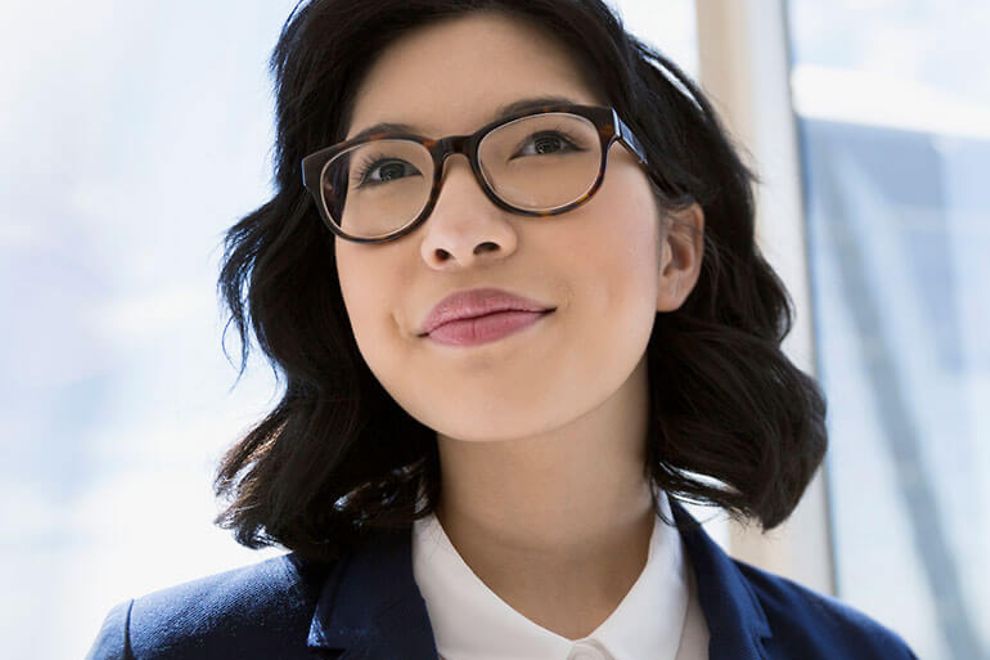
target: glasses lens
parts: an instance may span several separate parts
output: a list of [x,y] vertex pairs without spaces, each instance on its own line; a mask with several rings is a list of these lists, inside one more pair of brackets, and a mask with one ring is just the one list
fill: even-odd
[[433,162],[430,152],[422,145],[408,140],[382,139],[358,145],[334,157],[325,167],[321,180],[321,188],[328,213],[335,224],[349,235],[364,238],[382,237],[402,228],[417,217],[429,200],[433,177]]
[[594,124],[584,117],[567,113],[545,113],[516,120],[498,128],[486,136],[479,147],[479,159],[484,176],[496,194],[511,205],[525,210],[546,211],[572,203],[590,191],[599,173],[601,158],[601,143],[598,131]]

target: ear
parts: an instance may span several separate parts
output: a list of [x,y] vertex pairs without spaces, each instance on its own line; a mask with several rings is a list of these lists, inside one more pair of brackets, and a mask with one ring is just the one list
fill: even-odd
[[700,205],[695,202],[688,207],[671,213],[664,225],[660,243],[660,273],[657,302],[657,312],[674,311],[680,307],[693,289],[699,277],[704,247],[704,213]]

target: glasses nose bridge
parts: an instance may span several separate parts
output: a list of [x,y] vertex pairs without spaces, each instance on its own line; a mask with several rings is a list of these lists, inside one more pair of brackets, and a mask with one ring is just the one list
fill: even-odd
[[457,135],[445,137],[437,141],[434,146],[434,156],[436,164],[438,181],[443,181],[446,163],[449,157],[458,154],[463,155],[467,160],[471,171],[480,186],[485,189],[486,185],[481,176],[476,156],[478,140],[472,135]]
[[473,145],[472,136],[464,135],[458,135],[442,138],[437,142],[434,150],[439,172],[443,172],[447,159],[451,156],[457,154],[462,154],[467,158],[473,169],[473,164],[472,149]]

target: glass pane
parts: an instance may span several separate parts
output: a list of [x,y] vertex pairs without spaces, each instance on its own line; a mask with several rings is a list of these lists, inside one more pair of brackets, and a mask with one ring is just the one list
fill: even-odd
[[983,179],[990,168],[990,70],[985,36],[990,33],[990,6],[978,0],[891,2],[790,0],[789,6],[794,45],[793,87],[804,151],[810,246],[821,374],[831,403],[829,472],[839,596],[900,632],[922,658],[970,659],[990,654],[990,518],[985,514],[990,495],[990,346],[985,333],[990,324],[990,190]]
[[384,139],[362,144],[335,157],[324,170],[323,181],[324,198],[331,217],[350,235],[368,238],[384,236],[408,224],[418,216],[429,200],[434,178],[434,167],[431,154],[426,147],[413,141]]
[[[215,293],[222,230],[270,196],[271,92],[265,61],[295,0],[256,3],[179,1],[5,3],[0,28],[0,87],[3,99],[0,123],[0,306],[4,310],[0,362],[0,522],[4,528],[0,557],[2,658],[83,658],[111,604],[133,596],[279,553],[247,551],[210,523],[217,510],[210,487],[212,469],[222,451],[271,405],[274,383],[269,370],[255,361],[233,391],[236,373],[219,349],[222,330]],[[235,362],[240,352],[235,333],[228,333],[227,346]]]
[[501,198],[513,205],[528,210],[550,210],[573,202],[589,191],[597,178],[601,165],[601,140],[595,125],[583,117],[560,113],[549,113],[520,119],[502,126],[486,136],[479,146],[479,160],[487,181]]

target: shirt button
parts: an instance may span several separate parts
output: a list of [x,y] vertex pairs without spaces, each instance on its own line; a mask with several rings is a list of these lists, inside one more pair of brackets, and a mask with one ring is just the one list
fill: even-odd
[[567,660],[612,660],[610,654],[597,642],[591,640],[587,640],[576,643],[572,648]]

